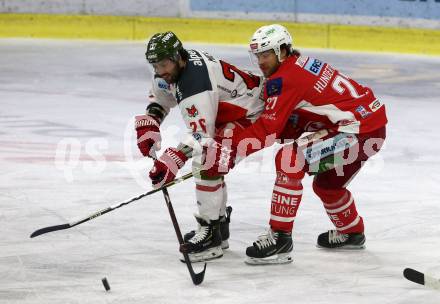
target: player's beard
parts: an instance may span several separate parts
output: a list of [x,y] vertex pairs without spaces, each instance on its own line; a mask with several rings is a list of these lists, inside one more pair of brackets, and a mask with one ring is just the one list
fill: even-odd
[[169,74],[170,74],[170,80],[166,82],[169,83],[177,83],[182,73],[183,69],[184,68],[179,66],[179,62],[176,62],[175,66]]
[[266,78],[270,77],[273,74],[277,71],[280,64],[278,63],[272,66],[268,66],[264,67],[264,70],[260,68],[262,70],[263,74],[265,77]]

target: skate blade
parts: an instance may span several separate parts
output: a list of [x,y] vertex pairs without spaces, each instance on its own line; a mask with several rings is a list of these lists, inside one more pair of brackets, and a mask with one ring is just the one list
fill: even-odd
[[[217,247],[210,248],[202,252],[194,253],[189,253],[188,256],[189,258],[191,263],[203,262],[208,261],[215,259],[220,258],[223,256],[223,252],[221,246],[217,246]],[[180,259],[181,262],[185,262],[185,260],[182,256]]]
[[260,265],[281,264],[285,264],[293,262],[293,260],[289,253],[281,253],[283,254],[279,254],[272,256],[264,258],[258,258],[248,257],[245,261],[246,264],[251,265]]
[[320,246],[319,244],[316,244],[316,247],[320,249],[329,250],[339,250],[341,251],[348,250],[346,251],[362,250],[366,248],[365,244],[359,245],[347,245],[339,247],[332,247],[334,248]]
[[221,244],[221,248],[223,249],[227,249],[229,248],[229,244],[228,240],[223,240]]

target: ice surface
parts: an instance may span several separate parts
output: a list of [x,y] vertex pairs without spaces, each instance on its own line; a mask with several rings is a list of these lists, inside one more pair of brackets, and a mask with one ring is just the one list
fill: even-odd
[[[245,250],[267,226],[271,193],[274,177],[272,160],[275,147],[261,152],[242,164],[227,177],[230,203],[233,207],[230,246],[223,258],[209,263],[204,283],[196,288],[192,283],[186,268],[179,260],[178,245],[161,193],[156,194],[77,227],[29,239],[30,233],[41,227],[65,223],[149,190],[147,171],[152,162],[140,157],[135,144],[132,119],[135,114],[143,113],[151,77],[144,58],[144,48],[141,43],[113,42],[22,40],[7,39],[0,42],[0,304],[43,303],[313,303],[440,303],[440,294],[405,280],[401,273],[406,266],[440,276],[440,175],[438,118],[440,111],[440,59],[432,57],[303,50],[305,54],[327,61],[347,75],[372,88],[387,106],[389,121],[386,144],[382,151],[366,165],[350,186],[366,225],[367,249],[363,251],[328,251],[315,248],[316,236],[332,227],[322,206],[311,190],[311,178],[304,180],[305,193],[295,226],[293,263],[288,265],[254,267],[244,264]],[[193,181],[189,180],[169,190],[183,232],[196,227],[192,214],[196,211]],[[239,66],[250,68],[246,48],[208,45],[196,45]],[[165,138],[164,147],[177,144],[185,130],[178,111],[172,111],[163,127]],[[101,283],[103,276],[108,278],[112,291],[107,293]],[[195,265],[196,272],[202,265]]]

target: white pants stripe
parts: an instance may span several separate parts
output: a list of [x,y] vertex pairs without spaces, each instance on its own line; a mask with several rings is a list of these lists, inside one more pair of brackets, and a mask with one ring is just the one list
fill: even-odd
[[334,214],[332,213],[337,213],[346,209],[350,206],[353,202],[354,201],[352,195],[350,199],[347,203],[340,207],[336,209],[328,209],[326,208],[327,213]]
[[273,220],[281,222],[293,222],[295,218],[296,217],[280,217],[272,214],[271,216],[271,220]]
[[355,226],[360,222],[360,218],[358,215],[355,220],[351,223],[343,227],[337,227],[336,229],[339,231],[345,230]]
[[291,195],[302,195],[303,191],[301,190],[293,190],[281,187],[275,185],[273,189],[273,191],[282,192],[280,193]]

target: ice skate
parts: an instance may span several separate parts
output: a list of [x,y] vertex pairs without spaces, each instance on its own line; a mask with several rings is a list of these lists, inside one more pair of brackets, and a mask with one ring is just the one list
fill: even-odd
[[293,248],[293,245],[291,233],[288,233],[280,231],[273,231],[270,229],[264,234],[259,236],[252,246],[248,247],[246,251],[247,259],[244,261],[248,264],[253,265],[280,264],[291,263],[293,260],[290,255]]
[[[222,240],[221,247],[223,249],[227,249],[229,248],[229,244],[228,240],[230,235],[229,230],[230,219],[231,219],[232,208],[233,207],[229,206],[226,209],[226,213],[225,215],[220,217],[219,219],[220,225],[220,232]],[[184,235],[184,240],[185,244],[187,242],[195,235],[196,231],[192,230]]]
[[317,247],[321,248],[334,249],[365,249],[365,243],[366,239],[364,233],[351,233],[347,234],[341,233],[336,230],[330,230],[327,232],[323,233],[318,236],[317,243]]
[[[206,261],[222,257],[223,253],[221,246],[222,241],[220,231],[220,224],[219,220],[210,220],[199,215],[195,215],[196,219],[199,224],[199,228],[195,232],[192,238],[191,238],[181,246],[181,250],[187,252],[191,262],[197,262]],[[182,261],[184,261],[182,256]]]

